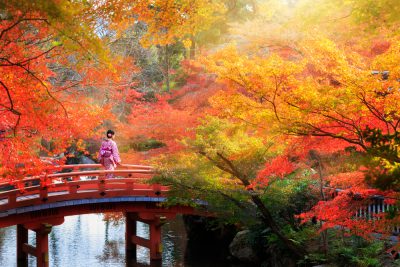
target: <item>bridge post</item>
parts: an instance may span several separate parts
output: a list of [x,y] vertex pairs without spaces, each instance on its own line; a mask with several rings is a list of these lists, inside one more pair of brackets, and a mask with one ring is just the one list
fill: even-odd
[[[136,256],[136,249],[137,245],[145,247],[150,250],[150,258],[151,266],[161,266],[162,254],[161,228],[164,223],[166,219],[164,216],[157,215],[154,213],[150,212],[132,213],[126,213],[126,243],[127,257],[129,256],[128,252],[132,253]],[[136,235],[136,222],[139,221],[149,225],[149,239],[143,238]]]
[[[21,225],[17,225],[17,267],[28,267],[27,255],[30,254],[36,257],[37,261],[37,267],[49,267],[48,242],[48,235],[52,229],[52,225],[47,223],[31,223],[33,224]],[[36,247],[28,244],[28,229],[35,231],[36,235]],[[64,220],[63,216],[61,220]]]
[[126,221],[125,230],[125,244],[126,258],[127,262],[130,261],[135,261],[136,259],[136,255],[137,245],[133,242],[132,241],[132,236],[136,236],[137,230],[135,215],[135,213],[127,212],[125,214]]
[[27,267],[28,265],[28,253],[25,252],[23,248],[24,246],[24,244],[28,244],[28,229],[26,229],[23,225],[19,224],[17,226],[17,256],[17,266],[20,267]]
[[162,224],[160,222],[158,217],[157,219],[153,220],[150,222],[148,222],[149,226],[150,234],[150,260],[153,261],[161,261],[162,259],[162,253],[161,232],[161,228]]
[[37,267],[48,267],[49,265],[48,244],[48,235],[51,231],[52,229],[52,225],[48,224],[42,224],[42,225],[39,229],[35,230],[36,234],[36,251],[37,263]]

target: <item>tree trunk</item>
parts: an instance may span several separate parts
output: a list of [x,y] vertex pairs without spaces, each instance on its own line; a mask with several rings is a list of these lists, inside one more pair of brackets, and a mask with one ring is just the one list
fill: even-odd
[[190,55],[189,58],[192,60],[194,60],[196,56],[196,44],[194,36],[192,36],[191,39]]
[[[322,166],[322,162],[319,154],[317,151],[311,150],[309,153],[311,159],[315,161],[317,165],[318,169],[319,180],[320,186],[320,195],[322,200],[326,202],[326,197],[324,191],[324,180]],[[327,255],[328,249],[328,231],[326,228],[325,230],[321,232],[322,246],[325,255]],[[322,229],[322,221],[320,221],[320,226]]]
[[[257,196],[255,191],[250,188],[246,190],[251,194],[251,198],[254,204],[256,205],[262,216],[261,217],[262,221],[264,222],[266,226],[270,227],[271,231],[278,236],[278,237],[285,245],[295,256],[296,258],[301,259],[307,254],[304,248],[298,245],[288,238],[282,233],[281,229],[277,223],[276,223],[267,207],[264,204],[261,199]],[[235,169],[236,176],[246,187],[250,185],[248,179],[241,175]]]
[[[281,228],[275,221],[267,207],[264,204],[257,194],[252,188],[247,188],[250,184],[249,180],[246,175],[244,175],[234,166],[233,162],[226,157],[222,153],[217,152],[217,156],[225,162],[222,164],[205,153],[201,151],[200,154],[208,158],[212,162],[220,169],[224,171],[229,173],[241,181],[241,182],[248,192],[250,193],[252,201],[257,207],[261,214],[261,218],[265,225],[269,227],[273,233],[277,235],[278,237],[294,255],[298,259],[302,259],[306,253],[305,249],[286,237],[282,232]],[[225,163],[228,166],[224,166]]]
[[[290,251],[295,254],[296,257],[300,259],[303,258],[306,253],[306,252],[303,248],[296,244],[291,240],[286,237],[281,231],[280,227],[277,225],[270,212],[258,196],[252,194],[251,198],[252,198],[253,203],[257,206],[262,215],[262,219],[265,224],[269,227],[273,233],[277,235],[279,239],[283,242]],[[250,193],[254,193],[254,190],[253,192]]]
[[165,77],[166,91],[169,92],[170,92],[170,85],[169,66],[169,58],[168,43],[165,47]]

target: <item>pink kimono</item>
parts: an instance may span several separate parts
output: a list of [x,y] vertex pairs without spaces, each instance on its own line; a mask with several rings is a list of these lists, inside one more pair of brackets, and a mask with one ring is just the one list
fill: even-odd
[[[98,160],[104,166],[106,170],[113,170],[116,168],[116,164],[120,162],[122,162],[121,161],[118,149],[116,144],[114,140],[109,139],[105,139],[102,143],[100,148]],[[112,178],[114,174],[107,174],[106,177],[108,178]]]

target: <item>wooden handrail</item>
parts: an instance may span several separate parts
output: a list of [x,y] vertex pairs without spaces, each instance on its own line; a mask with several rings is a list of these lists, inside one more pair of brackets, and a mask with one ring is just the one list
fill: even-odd
[[[90,170],[77,172],[71,171],[73,172],[68,172],[48,174],[44,174],[30,177],[26,177],[21,180],[17,180],[14,182],[20,182],[25,183],[39,180],[43,178],[52,180],[65,177],[78,176],[99,176],[114,173],[112,174],[135,173],[140,173],[144,174],[146,173],[150,174],[154,173],[154,169],[150,166],[142,165],[124,164],[120,167],[127,168],[134,168],[129,170],[123,169],[124,170],[119,169],[113,170]],[[53,170],[61,170],[70,169],[77,170],[75,169],[94,168],[100,168],[103,166],[100,164],[80,164],[78,165],[65,165],[57,167],[53,167]],[[9,186],[14,184],[8,182],[1,182],[0,186]]]
[[[0,212],[15,208],[75,199],[100,198],[106,196],[149,196],[158,197],[165,194],[168,190],[168,187],[155,184],[150,184],[144,181],[151,178],[156,173],[151,166],[133,165],[126,164],[124,167],[136,167],[131,169],[101,170],[103,169],[45,174],[32,177],[28,177],[18,181],[24,183],[25,187],[21,189],[15,187],[0,193],[0,200],[2,200],[2,204],[0,204]],[[67,169],[72,167],[73,170],[85,168],[100,167],[100,164],[84,164],[80,165],[69,165],[61,166],[61,169]],[[79,180],[84,176],[95,176],[95,179],[85,180]],[[123,178],[106,178],[106,174],[112,174]],[[46,183],[32,184],[35,181],[41,181]],[[0,186],[5,186],[10,185],[10,183],[2,183]],[[72,178],[72,180],[68,180],[64,178]],[[61,170],[58,167],[55,171]]]
[[[64,165],[59,167],[55,166],[53,167],[55,168],[68,169],[73,169],[92,168],[102,168],[102,165],[100,164],[78,164],[74,165]],[[152,166],[144,165],[126,164],[122,164],[118,166],[118,168],[123,167],[121,168],[126,168],[143,169],[153,169],[153,167]]]

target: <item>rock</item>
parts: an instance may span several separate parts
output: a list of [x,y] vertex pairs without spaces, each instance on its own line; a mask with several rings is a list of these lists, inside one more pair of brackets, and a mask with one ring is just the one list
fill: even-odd
[[81,156],[79,159],[79,164],[95,164],[97,163],[88,157],[86,156]]
[[254,263],[259,262],[259,258],[256,252],[253,248],[249,237],[250,231],[248,230],[244,230],[239,232],[238,232],[229,246],[230,253],[236,258],[241,261],[245,262]]

